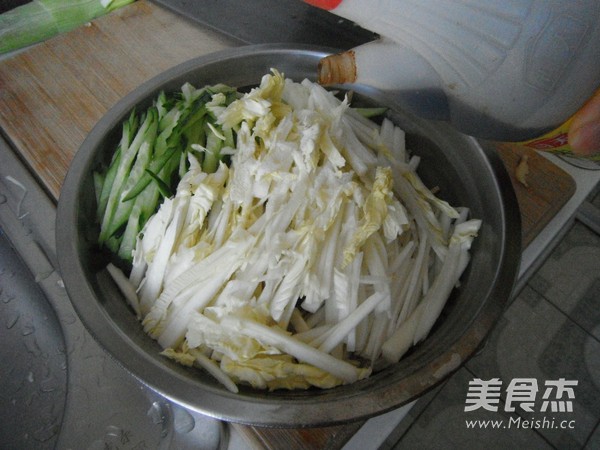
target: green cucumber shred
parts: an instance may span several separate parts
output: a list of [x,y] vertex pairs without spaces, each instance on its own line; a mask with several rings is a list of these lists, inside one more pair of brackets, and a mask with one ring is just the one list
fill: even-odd
[[100,228],[98,244],[118,257],[120,261],[130,265],[137,237],[147,221],[157,210],[164,198],[171,196],[180,178],[187,170],[187,157],[190,152],[200,159],[206,172],[214,172],[221,161],[227,162],[225,155],[220,154],[224,146],[235,148],[235,132],[230,129],[225,130],[217,122],[215,114],[211,111],[211,107],[225,107],[241,95],[235,88],[222,84],[197,89],[186,82],[179,91],[171,93],[160,92],[149,107],[139,113],[135,107],[122,124],[121,138],[110,158],[110,162],[93,172],[96,201],[96,218]]

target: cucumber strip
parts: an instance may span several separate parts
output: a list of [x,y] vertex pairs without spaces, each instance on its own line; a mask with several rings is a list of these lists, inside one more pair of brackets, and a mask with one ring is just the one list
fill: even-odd
[[[159,204],[162,200],[157,184],[152,183],[147,189],[152,189],[154,192],[156,197],[154,201],[143,203],[141,212],[142,226],[143,227],[148,219],[155,213]],[[177,151],[172,156],[160,172],[157,173],[158,177],[168,186],[171,186],[173,175],[179,165],[179,161],[181,152]]]
[[157,183],[153,183],[149,185],[135,198],[133,207],[123,234],[117,254],[122,259],[130,263],[132,262],[132,256],[136,243],[138,234],[141,232],[146,222],[156,211],[161,199],[160,185],[165,185],[169,195],[170,189],[169,184],[171,176],[179,164],[179,156],[181,152],[175,151],[164,166],[157,175],[153,174],[156,178]]
[[[137,155],[136,159],[127,176],[127,179],[123,185],[120,197],[122,202],[125,201],[124,197],[126,193],[130,191],[144,174],[144,170],[149,166],[152,160],[152,156],[154,153],[154,144],[156,141],[156,133],[157,123],[155,120],[148,130]],[[151,114],[155,115],[157,114],[156,110],[152,109]]]
[[[180,168],[182,159],[187,159],[187,154],[180,150],[179,150],[174,153],[160,172],[155,172],[164,183],[169,187],[169,191],[174,191],[182,176],[179,173]],[[156,207],[153,211],[149,211],[148,218],[156,212]]]
[[161,91],[157,97],[156,106],[158,114],[159,122],[159,130],[162,130],[168,126],[170,120],[169,113],[173,110],[174,102],[167,97],[164,91]]
[[93,171],[94,190],[96,198],[96,204],[99,205],[102,191],[104,183],[105,183],[105,174],[99,173],[101,172]]
[[148,170],[153,173],[158,173],[178,150],[174,146],[168,149],[161,155],[151,161],[137,181],[136,184],[129,189],[123,192],[123,202],[128,201],[134,198],[141,193],[152,180]]
[[189,128],[184,131],[184,135],[186,142],[185,152],[192,152],[194,151],[192,147],[193,144],[198,144],[204,146],[206,138],[205,128],[204,125],[206,121],[206,117],[205,116],[196,122],[195,126]]
[[121,239],[113,236],[114,237],[110,237],[105,241],[104,245],[111,253],[116,254],[118,253],[119,247],[121,243]]
[[178,169],[178,175],[179,179],[183,178],[188,169],[188,153],[183,151],[180,155]]
[[168,198],[172,195],[171,189],[170,188],[158,175],[147,169],[146,168],[146,172],[156,184],[158,189],[158,190],[163,197]]
[[102,222],[99,240],[100,244],[104,243],[115,231],[115,227],[112,223],[114,215],[118,208],[123,185],[127,178],[135,159],[148,131],[152,125],[154,116],[151,114],[146,114],[144,119],[130,145],[128,143],[131,133],[129,127],[132,121],[131,119],[124,124],[123,138],[121,144],[122,149],[121,160],[118,166],[114,181],[111,187],[106,209]]
[[124,136],[126,137],[125,146],[128,147],[132,142],[136,134],[139,129],[140,123],[140,118],[137,113],[135,106],[131,111],[130,115],[124,125]]
[[[156,158],[149,167],[150,172],[155,174],[159,172],[173,155],[177,148],[180,148],[182,144],[182,136],[186,138],[184,153],[192,150],[190,146],[194,143],[201,142],[205,139],[203,123],[208,112],[204,103],[206,100],[205,96],[201,96],[202,105],[201,103],[194,112],[191,107],[184,110],[180,109],[185,107],[184,100],[180,101],[168,114],[171,121],[160,124],[166,128],[158,136],[155,151]],[[152,178],[149,173],[145,173],[138,183],[126,194],[125,199],[131,199],[140,193],[152,180]],[[185,162],[185,158],[182,154],[183,161]]]
[[156,148],[156,152],[160,154],[163,151],[168,148],[167,141],[171,135],[173,131],[178,125],[180,121],[182,116],[182,112],[177,105],[170,109],[162,119],[161,117],[159,124],[159,133],[155,147]]
[[109,196],[113,185],[118,167],[120,163],[121,153],[121,147],[119,146],[116,151],[113,157],[111,164],[108,169],[106,173],[103,185],[100,194],[97,205],[97,216],[100,220],[104,216],[106,209],[108,201]]
[[203,121],[208,112],[205,102],[198,107],[194,110],[190,110],[182,125],[181,130],[182,133],[185,134],[191,129]]
[[[125,201],[122,197],[124,192],[127,190],[125,186],[122,193],[118,196],[121,198],[118,202],[115,210],[108,230],[108,234],[111,235],[115,234],[127,221],[133,207],[134,202],[130,200]],[[128,176],[128,181],[137,178],[139,179],[150,163],[152,151],[151,144],[148,142],[144,142],[140,148],[135,162]]]
[[[140,208],[135,204],[129,217],[122,237],[120,240],[120,244],[117,251],[115,252],[120,259],[129,263],[133,262],[133,250],[135,246],[136,237],[141,226],[140,221]],[[141,196],[137,198],[143,197]]]
[[130,214],[128,218],[126,227],[121,239],[117,254],[122,259],[127,262],[131,263],[133,259],[133,253],[136,243],[137,237],[147,219],[142,217],[145,209],[149,205],[153,205],[151,209],[155,209],[159,198],[158,189],[151,186],[144,190],[135,200]]
[[220,152],[224,142],[211,128],[207,121],[205,126],[206,140],[206,144],[205,146],[206,150],[204,159],[202,166],[203,171],[207,173],[214,173],[217,169],[221,159]]
[[221,131],[225,137],[225,140],[223,145],[224,147],[228,147],[234,149],[236,148],[236,144],[233,129],[231,128],[223,129],[222,127]]
[[370,107],[368,108],[352,108],[362,116],[366,118],[369,118],[379,116],[385,114],[386,111],[387,113],[388,108],[384,107]]
[[[236,89],[221,84],[198,89],[186,84],[179,93],[168,95],[161,91],[152,106],[141,114],[136,114],[135,108],[123,125],[122,139],[102,180],[99,173],[95,179],[97,189],[98,217],[101,224],[99,242],[125,261],[130,263],[137,237],[147,221],[155,212],[163,197],[171,197],[173,184],[179,180],[187,170],[189,152],[198,153],[191,145],[197,144],[206,149],[206,155],[202,152],[200,157],[208,160],[207,169],[212,172],[218,168],[222,146],[235,147],[235,131],[221,129],[216,123],[215,115],[207,104],[211,102],[216,106],[226,106],[239,96]],[[217,92],[226,95],[217,100],[214,96]]]
[[125,201],[123,197],[128,190],[135,185],[142,176],[152,160],[153,146],[156,139],[156,135],[158,124],[158,112],[156,108],[149,108],[146,115],[151,119],[151,123],[144,136],[144,140],[141,145],[133,165],[122,188],[122,192],[119,195],[119,201],[112,220],[109,230],[109,235],[113,234],[126,223],[133,207],[133,202],[129,201]]

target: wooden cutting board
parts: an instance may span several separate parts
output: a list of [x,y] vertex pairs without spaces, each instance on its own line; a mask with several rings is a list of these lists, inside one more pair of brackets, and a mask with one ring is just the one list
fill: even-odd
[[233,46],[233,42],[214,32],[202,30],[172,13],[145,1],[138,1],[79,28],[38,45],[0,63],[0,125],[17,150],[21,153],[53,197],[57,198],[71,160],[85,137],[104,113],[126,94],[143,82],[171,67],[193,57]]
[[[506,143],[493,144],[501,157],[506,167],[516,194],[521,215],[522,227],[522,247],[526,248],[538,234],[558,212],[575,192],[576,186],[573,178],[560,168],[532,149]],[[523,158],[527,159],[525,163],[529,173],[520,181],[516,175],[517,169]]]
[[[33,47],[0,62],[0,127],[3,135],[27,164],[54,200],[58,200],[60,189],[71,160],[87,134],[108,109],[127,93],[146,80],[179,63],[206,53],[237,45],[226,37],[215,32],[201,29],[180,17],[144,0],[139,1],[70,32]],[[503,143],[498,149],[513,179],[523,221],[523,242],[527,245],[573,194],[576,185],[570,176],[544,158],[534,153],[529,156],[528,188],[514,180],[514,170],[522,155],[522,150]],[[288,430],[235,426],[256,448],[318,449],[340,449],[363,423],[316,429]]]

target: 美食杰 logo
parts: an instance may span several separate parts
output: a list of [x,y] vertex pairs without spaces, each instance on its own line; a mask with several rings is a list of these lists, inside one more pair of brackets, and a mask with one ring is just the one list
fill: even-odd
[[[516,413],[521,415],[512,415],[505,419],[492,420],[488,419],[466,420],[467,428],[528,428],[571,429],[575,427],[575,420],[557,419],[554,413],[572,413],[575,396],[575,388],[578,384],[578,380],[569,380],[562,378],[554,380],[545,380],[542,385],[536,378],[514,378],[505,387],[499,377],[486,380],[475,378],[469,382],[464,409],[466,413],[480,411]],[[522,418],[522,412],[531,413],[532,417]],[[503,404],[501,400],[503,392],[505,395]]]

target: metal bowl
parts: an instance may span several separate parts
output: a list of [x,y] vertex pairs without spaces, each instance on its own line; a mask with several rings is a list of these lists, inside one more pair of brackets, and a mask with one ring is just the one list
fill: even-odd
[[520,216],[510,181],[498,156],[483,149],[475,139],[460,134],[444,123],[427,122],[396,109],[383,92],[365,87],[356,87],[355,91],[361,98],[392,108],[389,117],[406,131],[408,148],[422,157],[421,174],[426,182],[440,187],[443,198],[455,205],[469,206],[474,217],[483,219],[483,225],[472,249],[472,261],[429,337],[413,349],[399,362],[362,381],[328,390],[286,391],[267,392],[243,387],[238,394],[230,393],[204,371],[184,367],[159,355],[160,346],[146,334],[105,270],[106,262],[99,252],[96,243],[98,228],[94,220],[95,200],[91,173],[99,162],[108,158],[118,142],[122,123],[132,108],[148,106],[160,90],[178,90],[186,80],[199,87],[220,82],[239,87],[255,86],[264,74],[275,68],[294,80],[315,79],[317,62],[331,51],[306,47],[274,45],[242,47],[203,56],[178,65],[143,84],[121,100],[101,119],[86,139],[73,160],[63,186],[58,208],[57,245],[60,269],[68,294],[83,323],[98,342],[134,376],[166,397],[191,409],[223,420],[262,426],[298,427],[331,425],[370,417],[393,409],[414,400],[441,382],[462,365],[478,348],[500,316],[511,294],[518,270],[520,255]]

